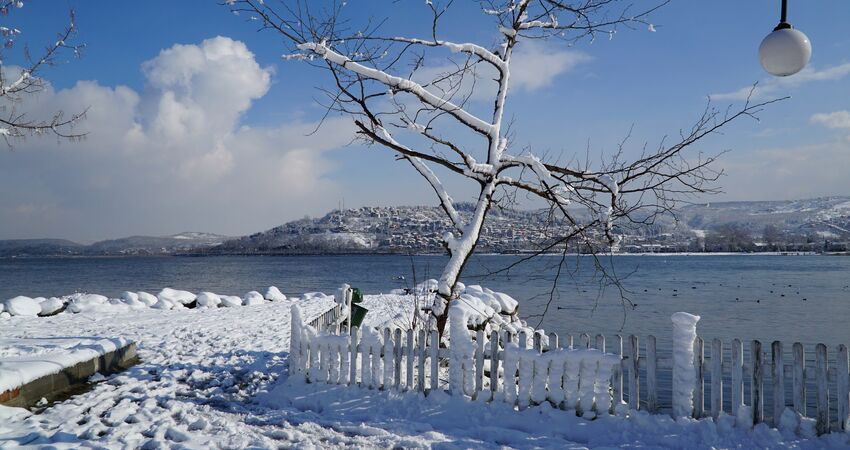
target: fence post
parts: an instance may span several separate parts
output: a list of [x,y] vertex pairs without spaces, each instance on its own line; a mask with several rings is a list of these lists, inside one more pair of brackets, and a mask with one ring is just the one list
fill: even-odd
[[712,417],[716,420],[723,409],[723,373],[722,369],[723,357],[723,351],[721,339],[714,338],[712,342],[711,361],[712,359],[711,386],[711,411]]
[[431,345],[430,351],[431,355],[431,390],[436,392],[439,388],[439,374],[438,370],[439,362],[439,338],[437,330],[432,330],[431,333],[430,345]]
[[549,350],[556,350],[560,348],[559,343],[559,339],[558,335],[554,332],[550,332],[548,336],[549,336]]
[[[491,346],[490,365],[490,391],[494,394],[498,391],[499,369],[499,340],[500,336],[499,332],[495,330],[491,332],[490,342]],[[491,398],[495,398],[495,395],[491,395]]]
[[828,370],[827,347],[821,343],[816,345],[816,371],[817,403],[816,430],[819,435],[830,431],[829,414],[828,381],[827,378]]
[[407,331],[406,363],[406,390],[414,390],[414,364],[415,332],[412,328]]
[[424,393],[426,376],[425,364],[427,356],[426,348],[427,344],[427,332],[423,329],[419,331],[417,347],[418,347],[418,369],[417,390]]
[[535,331],[533,334],[533,347],[538,353],[542,353],[543,349],[542,344],[541,333]]
[[637,336],[631,334],[630,339],[630,348],[629,393],[629,408],[631,409],[638,410],[640,406],[639,379],[639,341]]
[[670,317],[673,324],[673,353],[672,396],[673,418],[689,417],[695,412],[693,396],[697,381],[697,374],[694,365],[695,361],[694,354],[695,341],[697,340],[696,326],[701,317],[683,312],[677,312]]
[[731,400],[732,415],[737,417],[739,409],[744,403],[743,376],[743,343],[737,338],[732,341],[732,371],[731,376],[732,382],[731,391],[732,395]]
[[358,358],[359,354],[358,350],[359,336],[359,327],[350,327],[350,334],[349,350],[350,354],[350,368],[348,385],[357,385],[357,374]]
[[583,332],[580,336],[580,345],[582,348],[589,349],[590,347],[590,338],[588,334]]
[[793,370],[792,374],[793,382],[793,405],[796,412],[805,417],[807,413],[806,409],[806,394],[805,371],[805,351],[803,346],[800,342],[795,342],[792,347],[793,351]]
[[753,413],[753,423],[757,424],[762,422],[764,417],[763,406],[763,371],[764,355],[762,351],[762,346],[760,340],[753,340],[751,350],[752,370],[751,400]]
[[397,390],[401,390],[402,359],[404,354],[404,349],[401,329],[397,328],[394,332],[394,363],[393,376],[394,374],[393,383],[393,387]]
[[843,344],[838,346],[836,387],[837,389],[837,399],[838,403],[837,408],[839,427],[840,430],[847,431],[848,425],[848,416],[850,416],[850,391],[850,374],[848,371],[848,348]]
[[622,368],[623,360],[623,342],[622,335],[617,334],[615,337],[615,346],[613,351],[620,359],[620,364],[617,364],[614,368],[612,379],[615,406],[623,403],[623,366]]
[[705,383],[705,372],[704,349],[704,341],[701,337],[697,337],[695,341],[695,358],[696,384],[694,388],[694,407],[693,416],[698,419],[703,417],[704,413]]
[[604,335],[601,334],[597,334],[595,338],[596,346],[597,349],[604,353],[606,350],[606,343]]
[[785,408],[784,368],[783,357],[783,347],[781,341],[774,341],[771,345],[773,370],[772,369],[773,392],[773,426],[777,428],[779,427],[781,417]]
[[381,388],[384,389],[389,389],[392,385],[393,381],[394,351],[394,345],[392,332],[389,328],[385,328],[383,333],[384,337],[384,344],[382,347],[383,375],[381,381],[382,381]]
[[652,335],[647,336],[646,351],[646,375],[647,397],[647,409],[652,413],[656,413],[658,409],[657,368],[656,337]]
[[476,399],[479,393],[483,391],[484,367],[485,334],[483,330],[477,330],[476,335],[475,371],[475,388],[472,398]]

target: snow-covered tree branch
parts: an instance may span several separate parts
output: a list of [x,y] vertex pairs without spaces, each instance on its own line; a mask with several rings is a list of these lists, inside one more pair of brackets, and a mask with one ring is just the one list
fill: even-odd
[[[694,194],[712,192],[719,173],[712,168],[717,155],[690,154],[687,149],[736,119],[754,116],[766,103],[753,104],[748,101],[737,110],[718,111],[709,105],[692,127],[672,143],[664,139],[653,150],[645,146],[637,159],[627,160],[628,139],[623,140],[616,154],[596,165],[579,161],[560,162],[538,155],[514,141],[504,112],[509,100],[513,51],[526,41],[591,40],[598,35],[613,36],[620,27],[654,27],[649,21],[651,13],[668,2],[661,0],[638,9],[617,0],[490,0],[481,2],[481,15],[493,27],[494,43],[459,42],[442,39],[440,24],[455,6],[452,0],[411,2],[410,8],[422,8],[424,36],[385,37],[382,29],[387,19],[377,18],[362,24],[352,24],[347,18],[344,2],[318,2],[298,0],[229,0],[225,3],[238,15],[257,21],[263,29],[278,31],[288,50],[284,59],[303,61],[329,73],[333,87],[322,86],[327,112],[352,116],[362,141],[388,149],[410,163],[434,191],[453,229],[444,239],[450,259],[440,277],[438,291],[440,300],[432,310],[441,334],[447,317],[447,306],[457,295],[456,288],[465,265],[474,251],[491,208],[511,202],[520,192],[548,206],[552,216],[552,238],[541,244],[541,252],[566,252],[572,242],[599,252],[616,248],[618,225],[651,223],[658,215],[671,211],[677,199]],[[469,214],[460,215],[438,174],[469,180],[477,193],[475,205]]]
[[[73,11],[71,11],[68,25],[56,38],[34,57],[25,45],[19,58],[10,55],[19,45],[16,40],[23,32],[7,24],[0,26],[0,34],[5,41],[0,56],[0,134],[11,147],[11,139],[34,135],[52,134],[63,139],[77,139],[83,137],[84,133],[75,132],[73,128],[85,115],[85,111],[67,115],[61,111],[37,114],[29,110],[32,106],[30,100],[46,87],[46,82],[41,73],[48,67],[58,63],[58,59],[65,53],[71,53],[74,57],[78,56],[83,46],[72,43],[76,30]],[[26,3],[22,0],[8,0],[0,2],[0,13],[5,21],[14,16]]]

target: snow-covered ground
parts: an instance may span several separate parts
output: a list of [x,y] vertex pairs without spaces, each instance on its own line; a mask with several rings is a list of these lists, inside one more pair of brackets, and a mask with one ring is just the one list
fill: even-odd
[[[22,409],[0,407],[0,447],[47,446],[54,448],[329,448],[342,447],[373,448],[534,448],[849,448],[848,435],[835,434],[822,438],[803,438],[760,425],[753,430],[735,427],[734,418],[726,417],[716,424],[710,420],[680,420],[638,413],[624,417],[602,417],[591,422],[545,405],[518,411],[503,403],[483,404],[439,393],[428,396],[305,383],[287,377],[286,360],[290,329],[290,306],[297,301],[307,321],[331,307],[333,299],[314,295],[306,299],[290,299],[237,308],[109,310],[105,307],[94,311],[48,317],[13,317],[0,321],[0,335],[11,338],[78,336],[122,337],[136,341],[142,363],[95,385],[91,390],[33,415]],[[410,315],[412,298],[399,295],[367,296],[363,305],[370,310],[365,324],[374,326],[405,321]]]

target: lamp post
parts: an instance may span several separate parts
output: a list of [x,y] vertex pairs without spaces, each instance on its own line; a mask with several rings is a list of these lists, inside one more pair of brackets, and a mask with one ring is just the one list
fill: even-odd
[[787,20],[787,0],[782,0],[781,13],[781,20],[771,33],[764,38],[759,47],[759,57],[762,67],[769,73],[775,76],[787,76],[795,74],[804,68],[810,60],[812,50],[810,41],[806,35],[793,27]]

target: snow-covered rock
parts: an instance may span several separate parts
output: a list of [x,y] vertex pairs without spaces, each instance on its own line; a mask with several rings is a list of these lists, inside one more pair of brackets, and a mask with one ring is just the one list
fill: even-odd
[[23,296],[19,296],[9,299],[4,302],[6,312],[7,312],[14,316],[36,316],[41,312],[41,308],[38,302],[29,297]]
[[88,312],[100,309],[100,307],[108,303],[108,298],[102,295],[96,294],[77,294],[70,296],[71,301],[68,306],[68,310],[74,313],[79,313]]
[[139,296],[138,294],[133,292],[125,291],[120,296],[121,300],[125,303],[134,303],[135,301],[139,301]]
[[166,310],[170,310],[175,308],[175,302],[167,298],[158,298],[157,302],[150,307],[154,309]]
[[169,288],[162,289],[156,297],[161,300],[164,299],[171,301],[173,303],[183,305],[188,305],[196,300],[196,295],[190,292],[186,291]]
[[66,306],[66,304],[61,298],[52,297],[47,299],[39,304],[41,310],[38,316],[50,316],[58,313],[64,310]]
[[243,305],[246,306],[256,305],[264,303],[265,301],[264,297],[260,293],[256,291],[251,291],[244,295],[243,301]]
[[141,291],[137,292],[138,300],[143,303],[147,305],[148,307],[152,307],[158,301],[157,297],[151,294],[146,292]]
[[220,297],[216,294],[209,292],[201,292],[197,297],[198,306],[201,307],[211,308],[218,307],[222,301]]
[[235,296],[221,295],[220,297],[221,301],[220,306],[225,307],[233,307],[242,306],[243,302],[241,297]]
[[286,295],[285,295],[275,286],[270,286],[266,291],[264,298],[271,301],[283,301],[287,299]]

